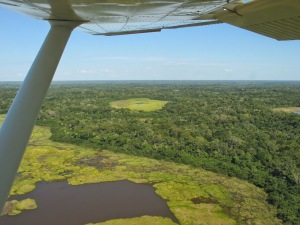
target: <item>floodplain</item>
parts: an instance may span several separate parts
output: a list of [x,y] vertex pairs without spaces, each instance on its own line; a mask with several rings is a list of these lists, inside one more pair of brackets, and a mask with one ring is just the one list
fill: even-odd
[[[245,181],[185,165],[158,160],[110,152],[105,150],[97,151],[93,149],[64,143],[54,142],[49,139],[51,135],[50,129],[46,127],[36,126],[33,133],[14,184],[10,194],[11,202],[15,198],[21,199],[27,193],[34,191],[40,182],[46,182],[67,181],[68,185],[74,186],[116,181],[128,181],[138,184],[148,184],[153,186],[157,195],[166,201],[170,211],[172,212],[179,224],[281,224],[280,220],[276,218],[276,209],[267,203],[267,194],[261,189]],[[97,225],[104,224],[177,224],[167,217],[147,215],[135,217],[126,216],[110,220],[98,221]],[[6,217],[17,218],[24,213],[28,214],[39,208],[39,203],[37,202],[37,209],[32,209],[15,216],[7,215],[0,217],[0,221]],[[66,216],[81,217],[70,212],[65,212]],[[10,215],[8,202],[3,211]],[[89,210],[87,207],[81,210]],[[66,204],[62,202],[56,204]],[[16,210],[12,207],[11,211]]]

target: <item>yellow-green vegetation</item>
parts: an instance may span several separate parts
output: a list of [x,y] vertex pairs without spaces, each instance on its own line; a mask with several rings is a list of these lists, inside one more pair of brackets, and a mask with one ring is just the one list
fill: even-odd
[[85,225],[125,225],[123,224],[130,225],[174,225],[177,223],[174,223],[171,219],[152,216],[143,216],[141,217],[125,219],[120,219],[112,220],[100,223],[93,224],[91,223]]
[[131,99],[115,101],[114,101],[110,103],[111,107],[119,109],[122,108],[126,108],[131,110],[135,110],[140,111],[138,110],[145,111],[155,111],[160,109],[169,101],[151,100],[147,98],[133,98]]
[[0,127],[1,125],[1,124],[5,117],[5,114],[0,114]]
[[272,110],[276,111],[280,111],[289,113],[293,113],[299,111],[300,111],[300,107],[287,107],[283,108],[275,108]]
[[[220,175],[201,169],[197,169],[190,166],[122,154],[118,154],[107,151],[98,151],[73,145],[53,142],[49,140],[51,134],[48,128],[35,126],[35,128],[10,194],[15,195],[21,195],[33,190],[38,181],[48,181],[67,180],[70,185],[80,185],[88,183],[94,183],[121,180],[128,180],[138,183],[148,183],[154,185],[157,194],[166,200],[170,209],[181,224],[281,224],[280,220],[276,219],[276,209],[267,203],[267,196],[265,192],[251,184],[241,180]],[[155,217],[142,217],[138,218],[110,221],[102,224],[172,224],[171,220]]]
[[16,215],[20,214],[23,210],[29,210],[37,208],[37,204],[36,204],[35,200],[27,198],[27,199],[19,201],[15,200],[10,201],[6,202],[4,209],[1,215]]

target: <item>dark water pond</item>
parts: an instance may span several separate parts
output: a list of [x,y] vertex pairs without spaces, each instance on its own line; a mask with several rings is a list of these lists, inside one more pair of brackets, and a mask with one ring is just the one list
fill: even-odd
[[300,111],[296,111],[293,113],[300,114]]
[[0,225],[82,225],[88,223],[93,223],[106,221],[112,219],[137,217],[145,215],[166,217],[171,218],[174,222],[178,222],[168,207],[165,200],[161,199],[155,192],[155,190],[151,185],[143,184],[138,184],[128,181],[118,181],[116,182],[110,182],[72,186],[68,185],[67,182],[54,182],[50,183],[42,182],[37,184],[37,188],[32,192],[18,197],[10,198],[19,200],[27,198],[32,198],[36,200],[38,208],[33,210],[23,211],[22,214],[15,216],[4,216],[0,217]]

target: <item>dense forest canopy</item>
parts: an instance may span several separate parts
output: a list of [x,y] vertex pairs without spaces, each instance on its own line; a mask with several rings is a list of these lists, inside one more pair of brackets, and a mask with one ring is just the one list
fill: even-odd
[[[262,188],[268,193],[270,203],[278,207],[278,216],[287,224],[300,224],[300,115],[274,110],[274,108],[295,107],[300,107],[300,82],[259,82],[225,81],[221,82],[179,81],[122,81],[117,82],[57,82],[52,85],[43,105],[37,124],[49,126],[53,134],[51,138],[56,141],[72,143],[79,145],[93,147],[96,151],[102,149],[158,159],[162,159],[191,165],[227,175],[245,179]],[[110,102],[132,98],[146,98],[168,102],[162,109],[155,111],[138,111],[127,109],[118,109],[111,107]],[[2,83],[0,87],[0,113],[6,113],[18,88],[18,84]]]

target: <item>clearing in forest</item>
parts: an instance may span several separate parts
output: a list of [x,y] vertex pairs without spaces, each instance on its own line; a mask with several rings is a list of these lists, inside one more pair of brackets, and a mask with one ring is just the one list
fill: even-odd
[[281,111],[289,113],[293,113],[298,112],[300,111],[300,107],[285,107],[281,108],[275,108],[272,110],[277,111]]
[[114,101],[110,103],[111,107],[118,109],[122,108],[126,108],[131,110],[144,111],[154,111],[162,109],[162,108],[168,101],[153,100],[146,98],[133,98],[125,100]]

